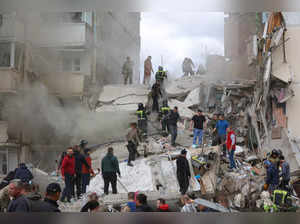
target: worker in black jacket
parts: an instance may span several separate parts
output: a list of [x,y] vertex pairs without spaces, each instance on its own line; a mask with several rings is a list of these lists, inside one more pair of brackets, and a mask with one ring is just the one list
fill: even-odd
[[183,195],[187,192],[189,185],[189,181],[191,176],[189,164],[187,159],[186,158],[187,151],[184,148],[181,152],[180,156],[178,157],[176,161],[177,169],[177,177],[179,184],[181,194]]
[[86,160],[84,156],[80,151],[80,147],[76,146],[74,149],[74,154],[73,154],[75,158],[75,180],[76,190],[77,198],[81,198],[80,197],[82,193],[82,167],[84,164],[89,171],[90,169],[90,167]]

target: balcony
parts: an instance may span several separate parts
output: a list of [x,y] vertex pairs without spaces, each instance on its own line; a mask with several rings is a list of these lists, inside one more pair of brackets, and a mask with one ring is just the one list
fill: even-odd
[[42,47],[85,47],[91,42],[92,38],[92,34],[91,29],[89,25],[85,23],[61,23],[56,25],[48,25],[43,27],[39,30],[39,34],[36,37],[35,42]]
[[7,41],[12,42],[16,41],[21,42],[25,41],[24,40],[24,24],[23,24],[19,21],[18,21],[15,13],[8,13],[6,14],[0,14],[0,41],[3,42]]

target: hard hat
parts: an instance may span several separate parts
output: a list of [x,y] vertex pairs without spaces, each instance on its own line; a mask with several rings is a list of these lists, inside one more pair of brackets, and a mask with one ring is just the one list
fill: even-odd
[[279,154],[278,150],[274,149],[273,149],[271,153],[271,155],[275,155],[278,156]]
[[159,65],[158,70],[162,71],[164,69],[162,68],[164,67],[160,66]]
[[139,109],[141,107],[143,107],[143,103],[139,103],[138,105]]

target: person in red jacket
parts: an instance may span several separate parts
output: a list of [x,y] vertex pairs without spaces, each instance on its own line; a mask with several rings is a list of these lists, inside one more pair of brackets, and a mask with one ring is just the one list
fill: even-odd
[[169,209],[169,205],[167,204],[166,203],[165,199],[161,198],[160,197],[157,201],[157,211],[160,212],[170,212]]
[[230,164],[229,169],[236,169],[236,166],[234,158],[234,154],[236,147],[236,135],[234,131],[233,130],[231,125],[229,125],[227,129],[227,139],[226,144],[229,155]]
[[86,193],[86,188],[89,184],[91,175],[94,175],[94,173],[92,169],[90,153],[90,149],[85,149],[84,152],[85,159],[88,164],[90,168],[89,170],[83,163],[82,168],[82,192],[83,194]]
[[61,173],[63,178],[65,182],[65,189],[62,196],[61,201],[64,201],[65,197],[67,197],[67,201],[70,202],[72,195],[72,193],[74,188],[74,184],[75,166],[75,159],[73,155],[73,151],[72,147],[69,147],[67,151],[67,155],[64,158],[61,167]]

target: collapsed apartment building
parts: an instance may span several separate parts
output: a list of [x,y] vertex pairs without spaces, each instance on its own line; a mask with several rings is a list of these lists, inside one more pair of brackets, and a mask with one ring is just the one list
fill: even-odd
[[[17,167],[19,162],[32,162],[36,166],[38,160],[40,164],[47,163],[46,154],[55,161],[58,154],[70,143],[70,136],[65,139],[53,137],[51,133],[55,132],[55,128],[51,127],[48,115],[43,114],[42,101],[49,104],[48,98],[55,102],[56,108],[71,104],[89,108],[93,101],[93,95],[99,93],[102,85],[110,83],[121,83],[121,67],[129,54],[134,62],[134,80],[138,81],[139,56],[140,48],[139,25],[140,17],[139,13],[128,13],[96,12],[88,11],[86,12],[44,12],[38,13],[34,12],[26,14],[12,12],[0,13],[0,73],[1,77],[0,88],[1,95],[0,102],[0,140],[1,144],[0,149],[0,173],[5,174]],[[25,101],[29,95],[35,97],[46,97],[38,103],[39,105],[28,110],[26,103],[33,100]],[[36,121],[33,114],[30,122],[27,116],[11,116],[14,111],[27,111],[29,115],[36,113]],[[27,123],[42,123],[33,128]],[[34,91],[34,86],[38,86],[39,91]],[[109,51],[110,47],[114,47],[115,51]]]

